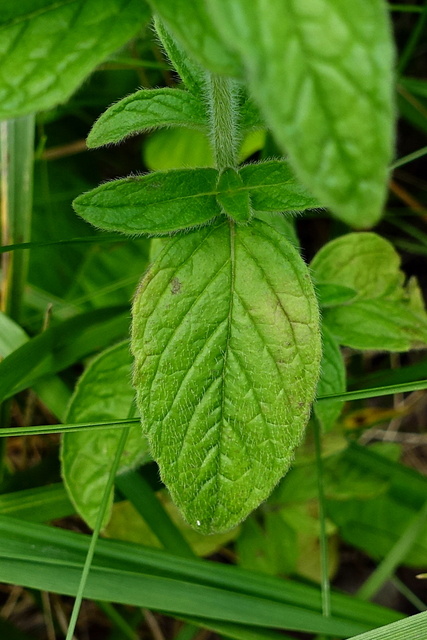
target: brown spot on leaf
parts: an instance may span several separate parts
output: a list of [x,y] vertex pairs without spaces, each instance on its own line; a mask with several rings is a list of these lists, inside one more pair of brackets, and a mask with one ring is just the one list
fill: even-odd
[[171,291],[172,295],[177,295],[180,291],[182,286],[180,280],[176,277],[174,277],[171,282]]

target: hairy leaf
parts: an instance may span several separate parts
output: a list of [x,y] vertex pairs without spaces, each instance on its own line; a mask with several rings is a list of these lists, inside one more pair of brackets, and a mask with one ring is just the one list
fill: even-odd
[[320,360],[320,343],[318,309],[307,269],[297,252],[282,235],[256,218],[249,226],[239,226],[226,222],[170,239],[141,283],[133,308],[132,349],[135,357],[134,380],[144,431],[148,437],[153,455],[159,463],[162,477],[189,524],[204,533],[229,530],[265,499],[291,462],[294,449],[301,439],[317,383]]
[[[92,432],[88,430],[63,435],[61,455],[62,463],[62,474],[69,496],[77,511],[90,527],[94,527],[107,481],[121,433],[119,429],[109,429]],[[101,420],[113,420],[127,417],[134,395],[131,383],[131,357],[128,340],[103,352],[87,367],[77,386],[68,409],[66,419],[76,423],[88,423]],[[120,464],[119,473],[148,459],[147,444],[141,433],[139,425],[131,426]],[[104,527],[110,518],[113,498],[112,492],[104,521]]]
[[139,177],[133,177],[106,183],[79,197],[73,202],[74,210],[87,221],[99,228],[131,234],[166,234],[172,231],[206,223],[222,211],[216,201],[216,184],[218,173],[215,169],[203,168],[201,169],[174,170],[167,172],[158,172]]
[[17,2],[13,0],[3,0],[0,18],[0,119],[6,119],[49,108],[68,99],[89,73],[108,55],[128,40],[149,17],[148,5],[142,0],[38,0],[34,2]]
[[174,69],[179,75],[186,88],[196,95],[200,95],[203,90],[205,83],[205,71],[196,63],[188,57],[184,51],[174,39],[165,27],[161,20],[155,17],[154,22],[155,29],[167,56],[171,62]]
[[218,192],[217,201],[224,213],[228,215],[237,222],[248,222],[252,215],[249,191],[244,188],[243,180],[238,172],[232,168],[226,168],[220,175],[217,185]]
[[[323,352],[321,364],[321,371],[317,391],[318,396],[337,394],[342,393],[346,391],[346,371],[345,366],[338,343],[331,334],[326,325],[322,325],[322,334]],[[333,427],[341,412],[344,404],[333,400],[329,400],[314,404],[314,411],[324,431],[327,431]]]
[[306,2],[291,0],[255,0],[249,4],[244,0],[208,0],[208,7],[224,39],[241,56],[252,92],[283,151],[288,153],[299,177],[321,201],[347,223],[358,228],[371,226],[378,221],[385,198],[387,173],[392,153],[394,112],[392,98],[393,49],[386,4],[381,0],[356,0],[350,3],[345,0],[310,0]]
[[129,136],[137,134],[148,129],[173,126],[186,126],[194,128],[205,128],[207,120],[205,111],[200,101],[189,92],[178,89],[161,88],[161,89],[141,90],[126,97],[107,109],[95,123],[87,139],[87,147],[93,148],[120,141]]
[[188,2],[188,0],[148,0],[153,9],[170,31],[179,41],[183,48],[203,66],[219,74],[240,75],[240,64],[233,52],[224,43],[212,21],[204,2]]
[[260,211],[302,210],[318,206],[318,200],[312,197],[295,177],[288,163],[284,161],[273,160],[254,164],[249,164],[242,167],[239,172],[244,184],[250,191],[252,207]]
[[422,346],[427,344],[427,315],[415,280],[410,281],[407,287],[403,286],[405,277],[400,268],[400,257],[389,242],[374,233],[352,233],[341,237],[325,245],[316,255],[311,264],[313,275],[316,283],[351,288],[356,295],[340,305],[325,309],[324,314],[324,321],[332,333],[342,344],[359,349],[385,349],[393,351],[406,351],[412,346]]

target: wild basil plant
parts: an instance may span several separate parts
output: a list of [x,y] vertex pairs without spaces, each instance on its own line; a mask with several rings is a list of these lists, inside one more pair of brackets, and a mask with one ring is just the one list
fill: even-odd
[[[345,389],[345,374],[339,343],[360,349],[405,349],[427,341],[427,322],[415,282],[405,289],[398,258],[390,244],[373,233],[351,233],[325,246],[308,269],[289,232],[293,212],[328,207],[337,218],[358,230],[373,226],[381,217],[393,147],[393,113],[392,90],[393,49],[385,4],[380,0],[294,2],[290,0],[273,0],[269,3],[222,0],[191,3],[186,0],[151,0],[157,34],[182,83],[176,88],[142,89],[111,106],[96,122],[86,142],[91,148],[118,142],[128,136],[159,127],[188,127],[208,134],[215,160],[215,166],[161,171],[108,182],[74,200],[75,212],[100,229],[162,238],[158,250],[135,295],[132,314],[133,381],[143,428],[152,457],[158,462],[162,478],[187,521],[202,533],[222,532],[234,527],[266,498],[289,467],[306,428],[316,391],[326,396]],[[247,133],[259,128],[268,128],[285,156],[239,165],[239,149]],[[88,514],[89,499],[79,498],[79,479],[73,475],[74,454],[81,446],[75,433],[63,437],[63,473],[75,504],[90,523],[94,514]],[[315,406],[316,418],[326,430],[338,416],[341,406],[332,400]],[[121,465],[122,470],[147,456],[147,443],[137,436]],[[120,362],[129,367],[126,348],[121,347]],[[324,310],[321,330],[318,298]],[[78,419],[70,408],[69,421]],[[373,282],[372,264],[378,274]]]

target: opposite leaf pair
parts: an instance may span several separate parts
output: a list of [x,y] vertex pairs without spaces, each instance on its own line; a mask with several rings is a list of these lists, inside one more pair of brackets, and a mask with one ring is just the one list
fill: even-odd
[[270,161],[262,163],[245,165],[237,171],[230,169],[221,172],[213,168],[185,169],[157,172],[138,177],[132,177],[106,183],[89,192],[78,197],[73,204],[76,212],[89,222],[104,230],[135,234],[161,235],[201,225],[224,213],[236,221],[247,222],[251,216],[251,211],[268,211],[301,210],[316,207],[317,203],[294,178],[288,164],[284,161]]

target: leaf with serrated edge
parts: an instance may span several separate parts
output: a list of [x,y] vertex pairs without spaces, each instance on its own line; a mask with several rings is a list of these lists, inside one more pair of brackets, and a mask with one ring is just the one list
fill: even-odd
[[288,163],[284,161],[274,160],[253,164],[248,164],[241,167],[239,173],[246,188],[250,189],[251,203],[254,209],[262,211],[304,210],[320,206],[318,200],[312,197],[295,177]]
[[252,0],[208,0],[207,4],[220,33],[241,57],[246,70],[249,86],[278,142],[289,157],[299,177],[321,201],[347,223],[358,228],[374,225],[380,217],[385,198],[389,164],[392,158],[394,113],[392,97],[394,53],[386,3],[381,0],[310,0],[303,2],[292,0]]
[[[108,429],[92,432],[88,430],[63,435],[61,453],[63,479],[69,495],[77,511],[91,528],[95,525],[110,470],[121,434],[121,429]],[[134,392],[131,385],[131,358],[128,340],[102,352],[87,368],[79,381],[69,406],[66,420],[75,423],[87,423],[103,420],[110,421],[127,416],[134,397]],[[120,462],[119,473],[149,459],[146,440],[142,435],[139,425],[131,426],[123,455]],[[113,499],[111,492],[103,524],[104,527],[110,518]]]
[[184,49],[202,65],[216,73],[236,76],[240,75],[240,64],[235,55],[223,41],[219,34],[208,13],[204,2],[190,2],[186,0],[149,0],[154,12],[158,15],[171,33],[177,38]]
[[168,240],[164,249],[141,282],[133,307],[132,349],[135,359],[134,380],[143,426],[164,481],[188,523],[203,533],[224,531],[234,526],[265,499],[290,465],[294,449],[301,439],[317,384],[321,352],[318,307],[307,268],[298,253],[280,233],[255,218],[249,226],[239,226],[226,222]]
[[147,4],[141,0],[76,0],[59,2],[55,0],[38,0],[36,8],[32,2],[21,3],[14,0],[2,0],[0,19],[0,119],[6,119],[50,108],[67,100],[94,68],[107,56],[132,37],[141,25],[148,21],[150,16]]
[[178,89],[163,88],[137,91],[109,107],[94,124],[87,139],[87,147],[94,148],[112,143],[116,143],[127,137],[140,133],[145,130],[162,127],[179,126],[201,129],[206,128],[207,120],[206,113],[200,100],[188,92]]
[[[339,345],[325,325],[322,325],[322,336],[323,352],[321,364],[321,371],[317,389],[317,395],[321,396],[344,393],[346,390],[346,371],[344,362]],[[341,412],[343,407],[343,402],[329,400],[314,404],[314,411],[324,431],[328,431],[333,427]]]
[[222,211],[216,201],[216,185],[218,174],[217,169],[203,168],[200,169],[186,169],[152,173],[144,176],[113,181],[102,185],[74,200],[73,207],[80,216],[95,226],[110,231],[117,231],[129,234],[167,234],[172,231],[206,223]]

